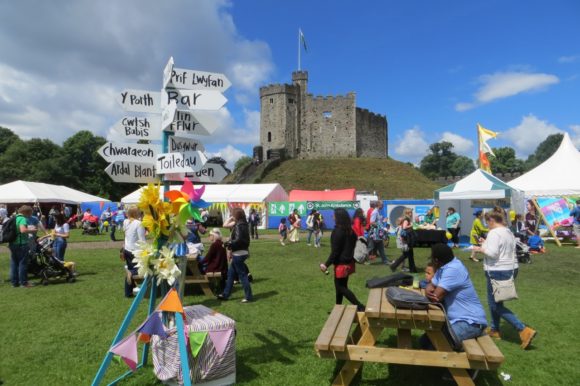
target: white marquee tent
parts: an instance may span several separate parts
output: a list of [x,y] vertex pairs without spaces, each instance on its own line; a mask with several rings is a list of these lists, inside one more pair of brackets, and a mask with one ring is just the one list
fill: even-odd
[[0,203],[4,204],[19,203],[51,203],[78,204],[86,202],[108,202],[109,200],[60,185],[56,185],[18,180],[4,185],[0,185]]
[[434,192],[435,205],[440,207],[441,215],[438,225],[445,230],[445,212],[448,207],[453,207],[460,214],[461,220],[461,228],[460,235],[469,235],[474,218],[473,213],[475,208],[486,208],[502,202],[518,213],[523,213],[525,204],[523,193],[492,175],[478,168],[477,170],[455,183],[439,189]]
[[568,133],[564,133],[564,136],[559,148],[553,155],[541,164],[528,172],[510,182],[511,187],[524,191],[526,196],[551,196],[580,195],[580,179],[578,175],[580,168],[580,153],[572,142]]
[[[266,216],[265,203],[275,201],[288,201],[288,195],[281,185],[276,183],[270,183],[268,184],[228,184],[206,185],[202,199],[213,204],[210,210],[214,212],[219,212],[223,219],[227,218],[230,209],[234,207],[241,207],[248,213],[251,208],[255,208],[263,214],[262,219],[264,225],[266,222]],[[125,204],[133,204],[138,203],[142,187],[134,192],[122,198],[121,202]],[[181,185],[172,185],[169,190],[180,190]]]

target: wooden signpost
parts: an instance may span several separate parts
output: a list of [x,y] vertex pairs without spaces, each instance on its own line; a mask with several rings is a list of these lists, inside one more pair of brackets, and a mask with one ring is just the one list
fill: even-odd
[[153,164],[132,162],[115,161],[108,165],[105,171],[115,182],[128,183],[153,183],[159,180],[156,175],[155,167]]
[[96,151],[105,159],[110,162],[118,161],[139,162],[154,163],[157,158],[157,154],[159,151],[158,145],[130,143],[126,143],[108,142]]

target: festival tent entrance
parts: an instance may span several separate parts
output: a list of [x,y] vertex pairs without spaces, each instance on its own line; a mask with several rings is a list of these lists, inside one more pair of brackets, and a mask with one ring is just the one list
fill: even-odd
[[524,192],[527,197],[542,196],[553,196],[580,195],[580,179],[578,175],[580,168],[580,153],[572,142],[568,133],[565,133],[560,146],[554,154],[541,164],[528,172],[510,182],[511,186]]
[[[202,197],[203,200],[213,204],[209,209],[210,214],[219,214],[223,220],[229,217],[230,210],[236,207],[241,207],[248,214],[251,208],[258,210],[256,211],[262,214],[262,224],[266,224],[266,203],[273,201],[288,201],[288,195],[281,185],[276,183],[268,184],[227,184],[205,185],[205,191]],[[136,191],[122,198],[121,202],[125,204],[134,204],[138,202],[141,192],[141,188]],[[171,185],[170,190],[180,190],[181,185]]]
[[445,229],[445,213],[448,207],[453,207],[460,214],[461,220],[461,225],[460,236],[469,235],[474,218],[473,213],[475,208],[491,208],[498,205],[508,210],[510,208],[518,213],[523,213],[524,207],[524,193],[516,189],[492,175],[478,168],[477,170],[455,183],[434,191],[435,206],[439,206],[441,215],[439,221],[438,226]]
[[4,185],[0,185],[0,203],[6,204],[25,203],[55,203],[72,204],[76,205],[85,202],[108,202],[109,200],[60,185],[56,185],[18,180]]

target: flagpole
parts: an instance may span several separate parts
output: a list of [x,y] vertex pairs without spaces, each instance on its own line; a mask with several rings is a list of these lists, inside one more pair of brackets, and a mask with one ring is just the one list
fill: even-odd
[[301,55],[300,38],[300,30],[299,28],[298,35],[298,71],[302,70],[301,69]]
[[476,124],[477,136],[478,142],[477,140],[478,146],[478,153],[477,157],[479,166],[479,169],[481,169],[481,142],[479,126],[480,125]]

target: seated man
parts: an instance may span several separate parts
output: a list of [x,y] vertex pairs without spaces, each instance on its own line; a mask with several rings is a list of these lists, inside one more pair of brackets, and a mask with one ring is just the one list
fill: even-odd
[[[431,258],[436,272],[431,281],[426,288],[426,295],[431,301],[442,303],[445,309],[449,323],[453,346],[458,349],[462,341],[483,335],[487,325],[485,312],[472,283],[467,270],[460,260],[454,256],[452,249],[445,244],[434,244],[432,248]],[[425,335],[421,339],[421,345],[425,348],[430,348],[430,343]]]

